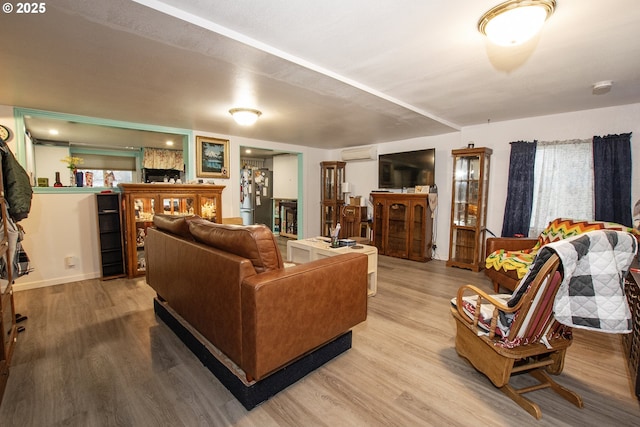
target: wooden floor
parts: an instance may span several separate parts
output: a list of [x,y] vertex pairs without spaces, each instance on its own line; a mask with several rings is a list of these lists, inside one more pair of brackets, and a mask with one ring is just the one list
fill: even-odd
[[446,267],[442,261],[419,263],[380,256],[377,294],[369,300],[369,319],[354,329],[353,348],[248,413],[152,312],[153,291],[141,280],[92,280],[15,293],[17,311],[28,316],[15,351],[6,393],[0,409],[0,426],[333,426],[562,426],[640,426],[640,405],[633,395],[619,336],[576,331],[574,344],[568,351],[565,370],[557,381],[582,395],[585,408],[579,409],[544,389],[529,395],[542,406],[543,418],[537,421],[492,386],[490,382],[456,354],[454,346],[454,323],[449,312],[449,301],[460,284],[474,283],[489,290],[489,283],[482,274]]

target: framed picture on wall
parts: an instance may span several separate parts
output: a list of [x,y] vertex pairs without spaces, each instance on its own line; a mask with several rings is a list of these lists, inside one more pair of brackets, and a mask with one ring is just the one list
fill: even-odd
[[200,136],[196,136],[196,155],[197,169],[196,173],[197,177],[210,178],[229,178],[229,140]]

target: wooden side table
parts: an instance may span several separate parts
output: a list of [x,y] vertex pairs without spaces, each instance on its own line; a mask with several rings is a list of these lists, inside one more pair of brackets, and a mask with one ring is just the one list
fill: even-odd
[[[625,281],[625,290],[632,316],[632,333],[622,335],[623,344],[628,363],[629,369],[631,376],[633,389],[637,397],[640,399],[640,285],[640,273],[631,271]],[[631,267],[638,268],[638,263],[636,259]]]

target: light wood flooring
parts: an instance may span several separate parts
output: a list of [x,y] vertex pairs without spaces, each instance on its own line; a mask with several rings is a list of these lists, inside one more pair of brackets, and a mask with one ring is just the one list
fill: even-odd
[[580,410],[546,389],[528,395],[541,405],[543,416],[539,422],[493,387],[487,379],[456,354],[454,346],[455,325],[449,312],[449,302],[460,284],[473,283],[489,290],[489,283],[483,274],[448,267],[441,261],[420,263],[381,256],[379,260],[378,294],[369,299],[369,319],[354,329],[353,348],[251,411],[246,411],[164,324],[154,316],[152,305],[153,291],[143,280],[91,280],[15,293],[16,310],[28,316],[15,351],[8,384],[0,410],[0,426],[332,426],[584,426],[640,426],[640,405],[633,395],[619,335],[575,331],[574,345],[568,350],[564,372],[556,380],[581,394],[585,404]]

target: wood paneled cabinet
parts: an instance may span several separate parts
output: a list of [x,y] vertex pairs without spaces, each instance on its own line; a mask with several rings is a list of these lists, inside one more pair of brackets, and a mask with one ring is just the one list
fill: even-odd
[[359,237],[368,237],[367,208],[363,206],[351,205],[346,205],[341,208],[340,222],[341,226],[341,234],[344,238]]
[[[346,163],[339,161],[326,161],[320,163],[321,167],[321,181],[322,185],[321,190],[321,216],[322,220],[321,231],[322,236],[330,236],[331,229],[335,228],[340,220],[341,210],[345,203],[343,188],[345,180],[345,169]],[[342,229],[339,237],[345,237]]]
[[492,150],[488,148],[466,148],[452,151],[453,159],[453,171],[449,258],[446,266],[453,266],[478,271],[484,267],[485,237],[489,172]]
[[[624,353],[627,360],[632,387],[637,398],[640,399],[640,286],[637,284],[640,283],[640,274],[633,271],[628,274],[625,283],[625,291],[632,316],[632,332],[629,334],[623,334],[622,337],[624,349]],[[637,256],[632,265],[632,267],[638,268],[640,265]]]
[[153,224],[153,218],[154,214],[191,215],[196,215],[215,222],[222,222],[222,193],[224,186],[200,184],[118,184],[122,191],[123,216],[125,225],[125,246],[127,266],[127,274],[130,278],[145,274],[146,263],[144,253],[144,244],[147,228]]
[[432,230],[433,224],[431,216],[431,211],[428,204],[428,195],[420,193],[407,194],[403,193],[371,193],[374,213],[373,221],[374,245],[378,248],[379,254],[425,262],[431,259],[432,253]]
[[17,338],[17,333],[13,293],[12,285],[13,279],[12,263],[8,240],[8,225],[6,215],[3,178],[0,171],[0,212],[3,231],[0,236],[0,258],[3,258],[5,268],[3,268],[2,276],[0,279],[0,329],[2,333],[2,337],[0,340],[0,401],[1,403],[9,374],[9,366]]

